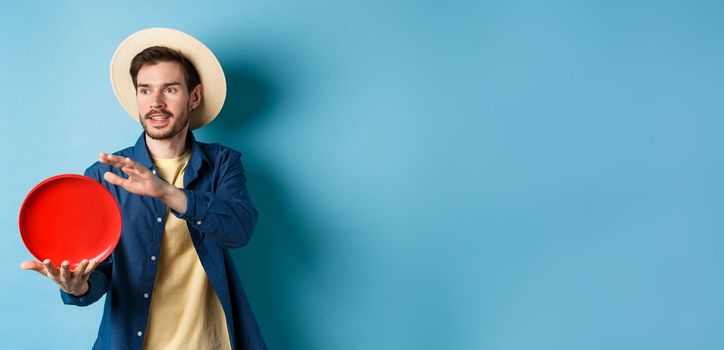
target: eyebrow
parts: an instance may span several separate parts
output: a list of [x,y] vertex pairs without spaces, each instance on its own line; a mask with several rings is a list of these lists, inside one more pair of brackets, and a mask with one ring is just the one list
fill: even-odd
[[[179,85],[182,85],[178,82],[172,81],[174,82],[167,82],[161,85],[164,87]],[[141,84],[137,84],[137,88],[144,87],[148,87],[152,86],[150,84],[146,84],[140,83]]]

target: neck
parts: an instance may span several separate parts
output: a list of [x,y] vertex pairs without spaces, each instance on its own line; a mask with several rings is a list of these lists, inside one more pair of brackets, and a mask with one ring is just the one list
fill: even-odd
[[149,154],[153,157],[163,159],[177,158],[184,154],[186,150],[186,139],[188,131],[188,128],[184,128],[183,130],[173,137],[169,139],[157,140],[150,137],[146,134],[145,137],[146,144]]

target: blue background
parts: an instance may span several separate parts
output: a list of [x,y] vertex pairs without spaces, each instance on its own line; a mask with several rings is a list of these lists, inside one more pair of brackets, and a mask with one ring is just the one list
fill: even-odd
[[18,264],[30,257],[19,236],[16,217],[26,192],[43,179],[59,173],[81,173],[103,151],[114,151],[132,144],[142,129],[118,106],[109,83],[108,62],[117,45],[129,34],[146,27],[174,27],[196,36],[214,51],[228,75],[228,100],[219,118],[196,134],[201,141],[223,143],[243,152],[251,194],[262,215],[251,245],[233,253],[259,322],[271,349],[724,349],[723,219],[724,73],[724,5],[716,1],[281,1],[124,1],[114,5],[88,1],[28,1],[0,4],[0,104],[3,108],[0,171],[0,338],[5,349],[90,348],[101,316],[101,303],[83,309],[62,305],[56,287],[36,274],[19,270]]

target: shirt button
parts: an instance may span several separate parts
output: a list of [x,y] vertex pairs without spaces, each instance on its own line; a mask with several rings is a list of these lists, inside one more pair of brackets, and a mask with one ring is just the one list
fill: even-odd
[[201,225],[202,223],[202,221],[197,221],[196,223],[197,225]]
[[156,256],[152,256],[149,258],[153,261],[157,260],[156,259]]
[[158,173],[157,172],[154,168],[152,171],[152,172],[154,175]]
[[158,223],[162,222],[163,219],[160,217],[158,217],[157,220],[157,222],[160,222]]
[[137,334],[139,337],[142,336],[143,333],[140,331],[138,331]]
[[146,299],[149,298],[149,294],[148,293],[144,293],[143,295],[145,299],[146,297]]

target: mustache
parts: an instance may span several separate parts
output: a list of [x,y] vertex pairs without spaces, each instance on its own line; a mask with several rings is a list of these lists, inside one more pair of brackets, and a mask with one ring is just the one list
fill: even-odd
[[168,117],[174,117],[173,113],[164,109],[154,109],[145,114],[145,118],[148,119],[150,119],[152,115],[156,115],[161,114]]

